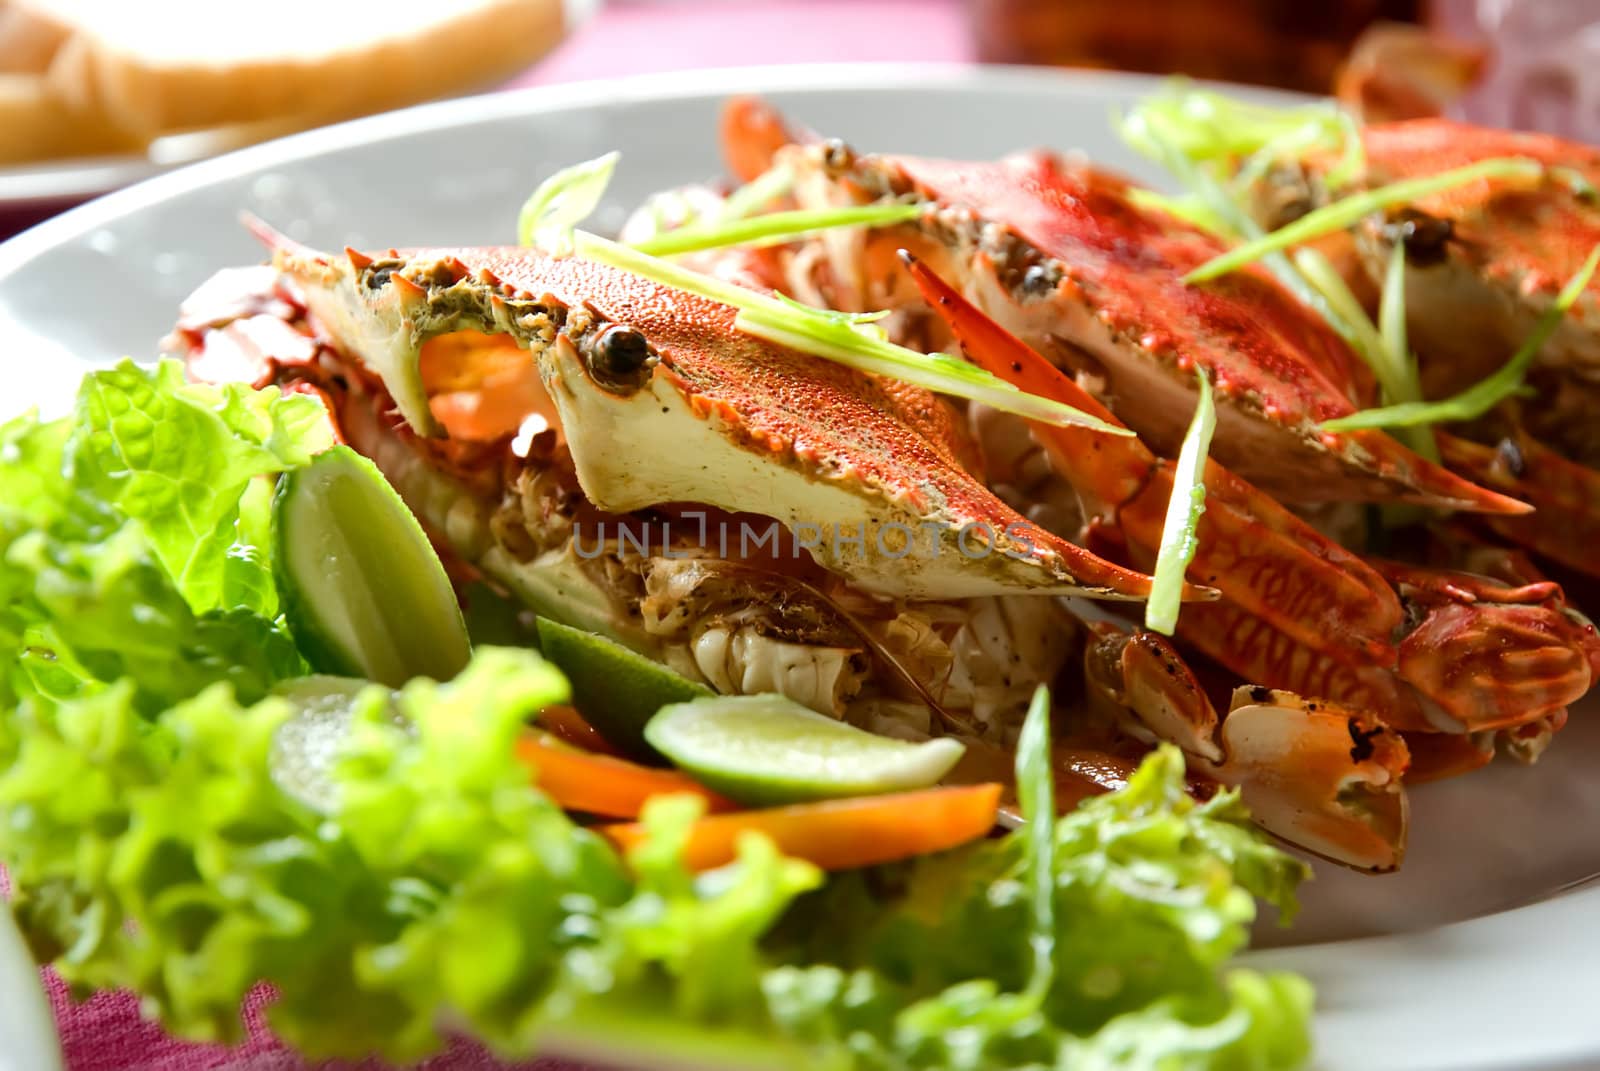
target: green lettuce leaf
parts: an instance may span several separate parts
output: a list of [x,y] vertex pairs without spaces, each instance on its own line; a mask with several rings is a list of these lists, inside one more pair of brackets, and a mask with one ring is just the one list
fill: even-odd
[[762,1020],[757,942],[792,899],[820,877],[809,865],[781,858],[764,838],[748,841],[738,864],[692,877],[677,862],[694,811],[681,800],[660,800],[647,820],[658,835],[633,857],[634,881],[610,847],[535,790],[512,745],[528,717],[567,694],[560,674],[530,650],[486,648],[449,684],[414,681],[394,697],[376,686],[361,694],[334,775],[337,803],[318,811],[281,789],[273,775],[273,740],[293,708],[277,696],[246,707],[221,683],[149,720],[136,712],[128,683],[54,705],[27,703],[14,718],[10,760],[0,782],[0,850],[17,888],[16,915],[36,953],[80,988],[132,987],[173,1032],[200,1040],[238,1040],[240,999],[260,980],[280,991],[269,1017],[279,1035],[310,1054],[414,1060],[440,1047],[440,1026],[451,1024],[508,1053],[529,1051],[544,1026],[597,998],[645,1007],[664,995],[685,1015],[704,1023]]
[[270,559],[270,487],[261,477],[304,463],[331,439],[326,415],[314,399],[240,387],[217,389],[185,383],[175,361],[149,368],[128,363],[85,377],[73,417],[47,423],[28,415],[0,426],[0,653],[8,655],[0,702],[9,707],[26,694],[40,701],[69,699],[125,681],[134,708],[148,717],[223,680],[247,703],[259,699],[278,680],[305,672],[304,662],[278,619]]
[[[185,382],[180,363],[168,360],[151,369],[125,361],[115,368],[86,377],[77,401],[73,464],[75,478],[85,489],[126,516],[140,522],[154,553],[196,612],[227,606],[242,606],[268,616],[276,612],[275,595],[256,544],[241,541],[240,499],[252,479],[303,465],[333,441],[326,412],[315,398],[234,384],[220,388]],[[245,520],[244,528],[259,527],[258,516]]]
[[[690,1064],[835,1069],[1292,1068],[1306,1059],[1311,992],[1301,979],[1231,968],[1261,897],[1288,913],[1303,868],[1263,841],[1231,792],[1199,804],[1186,793],[1180,754],[1158,750],[1126,787],[1053,822],[1048,695],[1036,696],[1018,748],[1018,778],[1028,829],[937,857],[829,878],[751,834],[730,866],[692,875],[681,859],[699,803],[678,797],[652,801],[643,819],[650,836],[625,859],[539,792],[515,745],[531,716],[570,695],[566,679],[532,649],[479,647],[466,671],[445,685],[418,679],[399,691],[312,678],[276,613],[266,477],[303,463],[327,442],[321,413],[301,398],[184,385],[174,368],[122,367],[90,377],[73,419],[46,423],[29,416],[0,430],[0,862],[13,880],[15,916],[36,958],[53,963],[78,992],[127,986],[177,1035],[237,1041],[241,999],[263,981],[277,989],[271,1026],[310,1057],[423,1058],[456,1029],[516,1057],[551,1039],[646,1044]],[[343,705],[316,793],[285,774],[283,743],[317,694]]]
[[[1257,896],[1292,910],[1292,892],[1306,868],[1262,841],[1231,791],[1199,804],[1186,794],[1181,756],[1165,747],[1148,758],[1124,790],[1088,801],[1055,823],[1053,842],[1052,967],[1040,973],[1022,939],[1043,916],[1030,894],[1032,860],[1039,857],[1023,833],[901,870],[888,880],[899,892],[889,907],[864,878],[836,882],[789,919],[793,932],[818,933],[827,918],[835,925],[790,956],[833,961],[828,965],[774,970],[764,980],[775,1015],[797,1036],[849,1048],[862,1067],[877,1068],[1147,1067],[1152,1068],[1292,1068],[1309,1056],[1310,989],[1300,978],[1225,967],[1246,942]],[[1036,1006],[1018,999],[1043,972],[1050,983]]]

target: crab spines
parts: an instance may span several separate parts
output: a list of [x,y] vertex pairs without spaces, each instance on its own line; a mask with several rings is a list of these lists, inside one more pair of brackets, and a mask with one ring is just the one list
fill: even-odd
[[245,210],[239,214],[239,222],[244,229],[275,257],[281,253],[298,256],[327,259],[324,255],[282,232],[260,217]]
[[1394,489],[1393,500],[1435,508],[1504,516],[1517,516],[1531,513],[1535,509],[1529,503],[1480,485],[1441,466],[1425,460],[1385,433],[1363,429],[1325,436],[1335,450],[1342,446],[1349,452],[1357,452],[1368,458],[1373,469],[1391,483]]

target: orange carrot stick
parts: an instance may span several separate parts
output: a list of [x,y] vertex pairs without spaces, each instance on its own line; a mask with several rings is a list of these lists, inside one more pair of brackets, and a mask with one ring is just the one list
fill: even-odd
[[[714,868],[734,860],[739,836],[749,830],[767,835],[788,856],[804,859],[831,871],[885,863],[952,848],[985,835],[994,826],[1002,785],[990,784],[944,787],[887,795],[820,802],[701,818],[692,829],[684,862],[694,871]],[[626,853],[646,836],[642,824],[631,823],[602,826],[599,831]]]
[[542,709],[537,718],[538,726],[557,739],[589,752],[616,757],[621,757],[619,752],[573,707],[566,705],[555,705]]
[[696,795],[707,801],[708,811],[719,812],[735,809],[737,805],[676,771],[646,767],[621,759],[574,750],[530,734],[517,741],[518,757],[531,769],[537,786],[564,809],[615,818],[637,818],[646,801],[654,796],[675,793]]

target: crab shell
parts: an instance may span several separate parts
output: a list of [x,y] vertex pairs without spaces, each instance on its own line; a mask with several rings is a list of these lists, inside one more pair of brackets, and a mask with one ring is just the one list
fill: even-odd
[[345,350],[382,376],[410,424],[421,432],[437,432],[419,388],[406,377],[425,341],[465,329],[507,335],[531,352],[565,430],[581,486],[595,507],[618,514],[676,502],[706,505],[733,513],[759,514],[787,525],[815,561],[870,593],[915,598],[958,598],[1020,591],[1132,598],[1147,594],[1150,580],[1042,530],[1008,508],[960,463],[946,405],[930,394],[752,338],[734,330],[735,309],[604,265],[517,248],[434,249],[325,255],[276,240],[275,266],[302,288],[310,312]]
[[[1177,623],[1183,639],[1249,681],[1358,707],[1401,729],[1460,733],[1500,730],[1548,718],[1587,692],[1600,662],[1600,643],[1591,624],[1566,610],[1559,587],[1540,578],[1508,577],[1508,584],[1462,574],[1365,560],[1334,543],[1258,489],[1210,460],[1205,468],[1206,506],[1198,525],[1191,574],[1218,589],[1218,601],[1186,606]],[[1058,473],[1099,506],[1100,517],[1121,541],[1120,557],[1138,564],[1153,559],[1162,535],[1162,517],[1173,492],[1172,462],[1156,457],[1137,438],[1087,439],[1082,428],[1033,427],[1033,433]],[[1070,378],[992,320],[921,262],[908,258],[912,280],[972,361],[1024,389],[1115,419]]]
[[[1600,150],[1550,136],[1490,129],[1443,119],[1421,119],[1367,127],[1363,132],[1368,185],[1376,186],[1431,174],[1493,158],[1522,157],[1545,166],[1539,178],[1481,179],[1420,198],[1389,216],[1374,214],[1359,225],[1356,235],[1370,274],[1381,279],[1394,240],[1407,241],[1406,291],[1409,334],[1422,360],[1426,386],[1434,394],[1462,389],[1503,365],[1600,240]],[[1600,279],[1593,278],[1536,358],[1539,364],[1576,369],[1600,380]]]
[[902,245],[958,283],[979,307],[1053,360],[1088,376],[1116,414],[1159,454],[1175,455],[1195,403],[1195,369],[1204,369],[1218,393],[1218,423],[1211,453],[1229,469],[1284,501],[1410,501],[1439,507],[1501,513],[1527,512],[1527,507],[1431,464],[1380,431],[1330,433],[1320,423],[1352,413],[1373,395],[1371,377],[1344,341],[1256,265],[1201,285],[1186,284],[1183,275],[1226,250],[1217,237],[1135,200],[1132,184],[1084,162],[1035,151],[987,163],[854,154],[836,146],[791,146],[784,155],[804,176],[796,187],[802,202],[831,203],[904,196],[935,207],[919,221],[869,232],[853,250],[836,240],[832,268],[841,288],[863,304],[898,304],[905,294],[885,288],[885,254]]

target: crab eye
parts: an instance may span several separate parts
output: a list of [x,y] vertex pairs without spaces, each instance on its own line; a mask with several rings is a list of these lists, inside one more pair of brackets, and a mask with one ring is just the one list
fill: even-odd
[[1390,242],[1405,241],[1407,260],[1419,267],[1438,262],[1443,257],[1445,244],[1453,238],[1453,223],[1448,219],[1433,216],[1407,207],[1392,215],[1383,226],[1384,237]]
[[634,328],[623,325],[611,325],[602,330],[585,350],[590,373],[601,386],[614,390],[635,390],[642,386],[654,361],[648,342],[643,334]]

